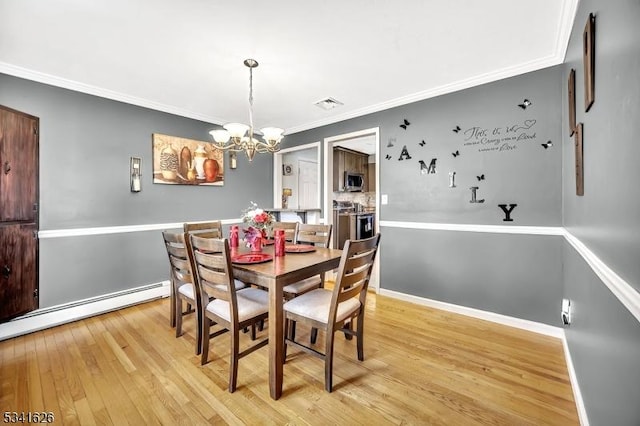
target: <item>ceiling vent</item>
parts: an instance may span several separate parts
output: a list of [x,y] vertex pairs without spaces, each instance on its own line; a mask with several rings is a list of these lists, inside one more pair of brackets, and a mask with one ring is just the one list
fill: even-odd
[[314,105],[315,105],[322,109],[326,110],[330,110],[334,108],[345,104],[333,98],[329,97],[328,97],[315,102],[314,101]]

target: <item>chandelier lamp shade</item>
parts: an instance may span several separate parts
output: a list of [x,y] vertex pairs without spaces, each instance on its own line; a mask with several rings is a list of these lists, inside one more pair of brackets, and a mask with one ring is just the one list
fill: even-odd
[[259,65],[257,61],[253,59],[246,59],[243,64],[249,68],[249,125],[238,123],[228,123],[223,125],[223,129],[213,130],[209,132],[214,141],[213,143],[216,148],[223,150],[228,150],[234,152],[245,152],[249,160],[252,161],[256,153],[273,153],[280,150],[280,143],[283,137],[284,129],[273,127],[267,127],[260,129],[263,141],[254,138],[253,115],[253,69]]

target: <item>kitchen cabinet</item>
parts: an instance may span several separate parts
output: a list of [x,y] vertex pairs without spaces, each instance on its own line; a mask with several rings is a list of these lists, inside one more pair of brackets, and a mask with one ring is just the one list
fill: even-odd
[[376,190],[375,172],[376,164],[374,163],[368,163],[367,166],[367,173],[365,183],[367,192],[375,192]]
[[347,171],[364,174],[364,186],[363,190],[367,192],[368,178],[368,155],[360,152],[350,150],[340,147],[335,147],[333,153],[333,192],[339,192],[344,191],[345,184],[344,179],[344,172]]

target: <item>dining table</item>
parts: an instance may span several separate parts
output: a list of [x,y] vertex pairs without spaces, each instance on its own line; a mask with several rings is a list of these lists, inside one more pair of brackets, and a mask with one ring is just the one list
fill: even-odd
[[297,251],[288,244],[290,251],[283,256],[274,256],[274,245],[265,245],[261,253],[272,256],[271,259],[257,263],[239,263],[233,262],[234,257],[251,253],[250,249],[246,247],[241,243],[239,248],[233,248],[231,254],[234,277],[244,282],[258,285],[268,289],[269,297],[268,319],[269,357],[269,385],[271,398],[278,400],[282,394],[284,354],[283,286],[320,274],[323,284],[325,272],[338,268],[343,250],[319,247],[314,247],[313,251]]

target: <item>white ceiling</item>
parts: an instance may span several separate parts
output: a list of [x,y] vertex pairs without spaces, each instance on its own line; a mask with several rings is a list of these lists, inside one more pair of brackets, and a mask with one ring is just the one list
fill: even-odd
[[[311,4],[297,0],[239,0],[224,2],[208,0],[1,0],[0,5],[0,72],[219,124],[231,121],[248,122],[248,71],[242,60],[253,57],[261,63],[254,71],[254,127],[279,126],[292,133],[557,64],[563,60],[578,0],[414,0],[410,1],[374,0],[327,0]],[[345,104],[327,112],[312,103],[329,96]]]

